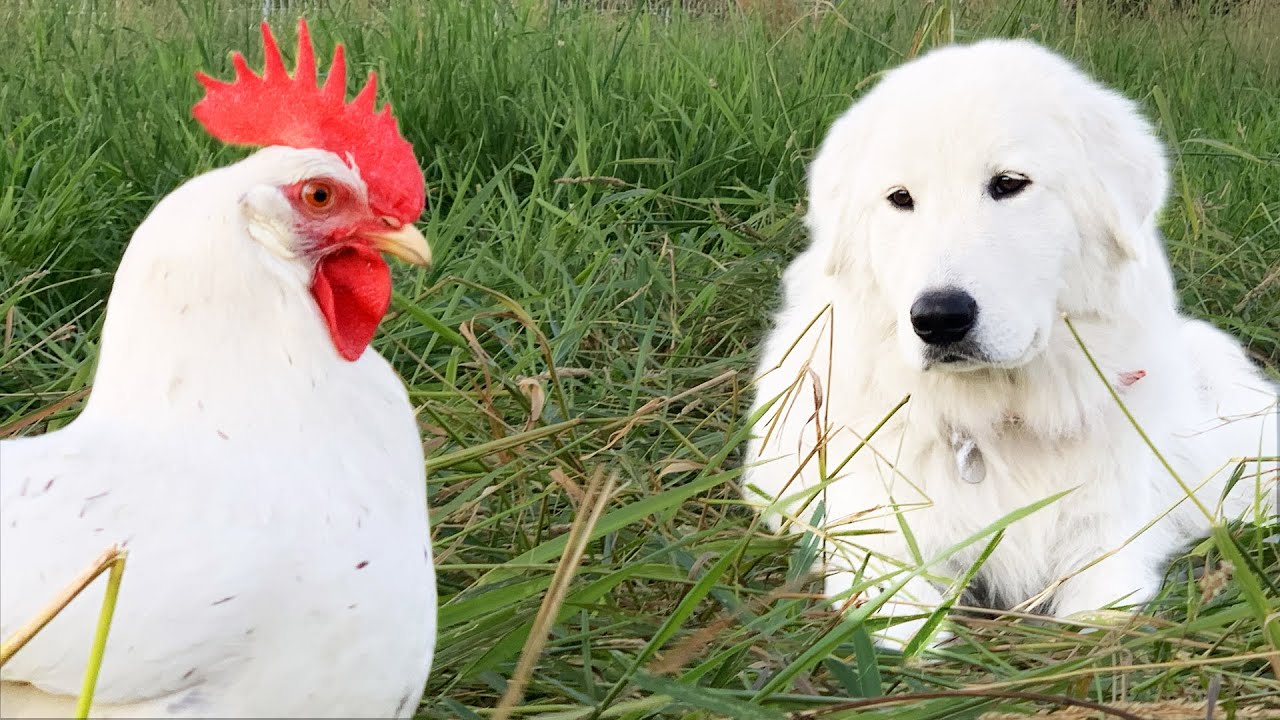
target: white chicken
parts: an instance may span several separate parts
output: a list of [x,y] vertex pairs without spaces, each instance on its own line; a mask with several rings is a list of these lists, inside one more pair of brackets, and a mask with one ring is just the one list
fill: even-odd
[[[107,546],[121,542],[130,554],[95,696],[94,717],[408,717],[422,699],[435,641],[436,603],[421,440],[405,387],[387,361],[367,347],[390,302],[390,273],[381,251],[420,265],[429,262],[429,246],[413,225],[425,204],[421,169],[388,108],[374,112],[375,77],[348,105],[341,45],[325,85],[318,88],[306,23],[299,22],[297,70],[291,79],[265,22],[266,71],[259,77],[235,54],[236,80],[227,84],[199,75],[208,93],[192,112],[211,134],[228,143],[264,147],[245,160],[192,179],[161,200],[131,239],[109,297],[93,391],[81,416],[59,432],[0,443],[0,636],[9,637]],[[71,717],[105,585],[100,579],[0,670],[0,716]]]

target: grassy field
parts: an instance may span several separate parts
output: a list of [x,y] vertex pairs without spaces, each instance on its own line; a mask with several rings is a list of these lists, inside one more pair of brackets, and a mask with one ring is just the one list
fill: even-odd
[[[1040,39],[1140,101],[1172,147],[1175,191],[1162,223],[1187,309],[1237,333],[1274,372],[1280,359],[1280,13],[1270,2],[1161,4],[1046,0],[1011,2],[837,2],[816,13],[784,0],[750,3],[751,13],[661,15],[492,0],[387,3],[316,2],[307,13],[320,48],[342,39],[359,72],[375,67],[424,163],[432,200],[422,223],[438,260],[429,273],[400,270],[393,313],[374,342],[408,382],[429,450],[430,486],[441,592],[441,637],[423,718],[489,718],[513,675],[549,590],[564,597],[513,716],[547,718],[973,718],[1064,707],[1074,697],[1149,718],[1205,717],[1205,697],[1247,719],[1280,714],[1279,661],[1263,627],[1280,632],[1276,529],[1233,531],[1234,572],[1223,567],[1223,537],[1205,542],[1173,565],[1158,613],[1091,635],[1018,617],[971,614],[939,663],[872,651],[864,626],[841,621],[820,601],[808,569],[814,543],[758,529],[736,491],[753,359],[781,270],[803,244],[803,170],[829,122],[883,70],[938,43],[997,35]],[[9,39],[0,71],[0,437],[61,426],[73,417],[89,384],[110,277],[129,235],[154,202],[189,176],[244,156],[207,138],[190,118],[199,67],[227,77],[231,48],[260,63],[260,3],[157,4],[7,2],[0,11]],[[577,574],[554,576],[565,550],[584,554]],[[292,43],[293,14],[273,18],[286,47]]]

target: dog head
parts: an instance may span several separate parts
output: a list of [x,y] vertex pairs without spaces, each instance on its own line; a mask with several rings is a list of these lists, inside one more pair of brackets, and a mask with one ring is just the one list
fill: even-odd
[[1167,168],[1163,150],[1133,102],[1095,83],[1062,58],[1030,42],[997,40],[939,49],[894,70],[835,122],[810,168],[808,224],[815,244],[827,257],[826,271],[842,283],[865,283],[892,311],[899,348],[909,365],[924,370],[955,371],[1024,365],[1045,350],[1060,313],[1102,312],[1121,270],[1132,263],[1168,271],[1154,221],[1167,193]]

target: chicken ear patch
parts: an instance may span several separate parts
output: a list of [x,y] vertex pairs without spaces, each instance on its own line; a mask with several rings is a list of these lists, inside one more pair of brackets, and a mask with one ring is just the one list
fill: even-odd
[[390,267],[375,249],[362,247],[347,247],[327,255],[319,260],[311,288],[312,294],[325,320],[336,349],[341,356],[350,362],[358,359],[370,343],[381,320],[389,308],[391,297]]

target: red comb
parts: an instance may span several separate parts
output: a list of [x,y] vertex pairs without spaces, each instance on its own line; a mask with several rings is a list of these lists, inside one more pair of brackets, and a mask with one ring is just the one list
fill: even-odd
[[276,145],[332,151],[357,168],[368,188],[371,209],[407,224],[417,220],[425,204],[423,177],[411,145],[399,132],[389,103],[379,112],[375,110],[376,75],[371,72],[367,84],[350,103],[346,102],[346,71],[342,44],[335,46],[333,63],[323,87],[317,84],[315,59],[305,19],[299,19],[297,63],[293,78],[287,73],[277,44],[266,22],[261,23],[266,68],[261,78],[250,69],[239,51],[231,56],[237,73],[233,82],[222,82],[198,71],[196,77],[206,90],[206,96],[193,107],[192,114],[212,136],[226,143],[262,147]]

